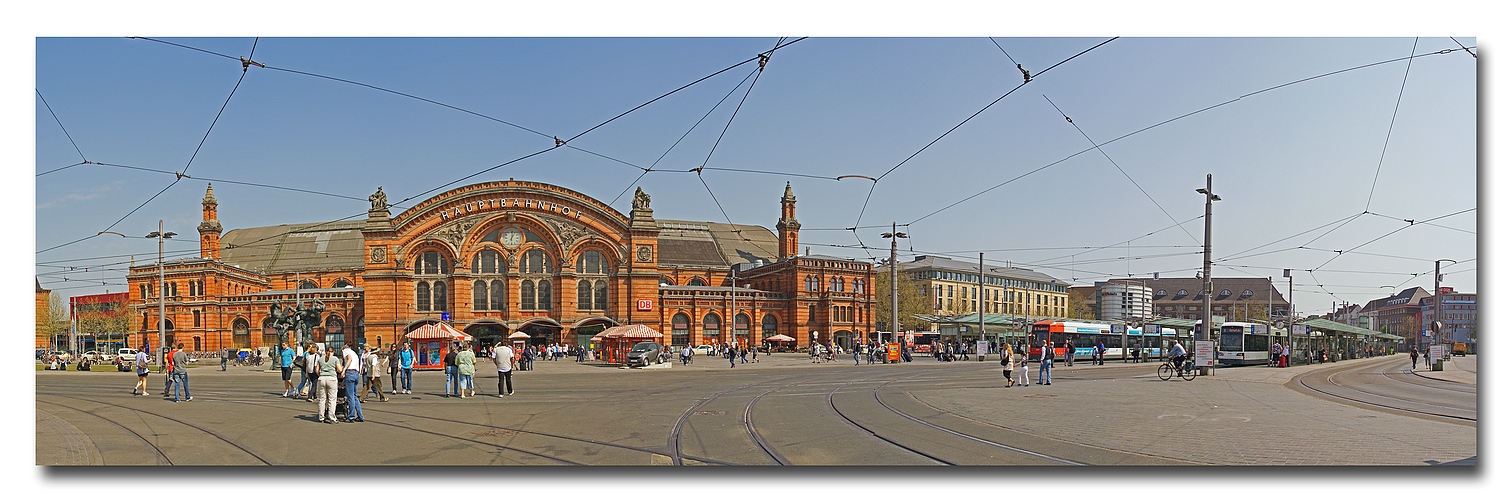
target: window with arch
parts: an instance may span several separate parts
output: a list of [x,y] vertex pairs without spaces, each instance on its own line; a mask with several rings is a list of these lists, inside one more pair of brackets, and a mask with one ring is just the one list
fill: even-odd
[[263,338],[262,345],[268,347],[274,347],[278,345],[279,337],[277,330],[273,326],[273,318],[269,317],[263,321],[262,326]]
[[670,286],[675,285],[675,283],[672,278],[671,278],[664,275],[660,277],[659,284],[664,285]]
[[744,313],[740,313],[735,316],[732,325],[732,330],[735,337],[739,339],[746,339],[748,343],[750,324],[750,318]]
[[532,249],[527,251],[521,256],[519,268],[521,274],[548,274],[552,272],[551,262],[544,250],[538,249]]
[[776,317],[771,314],[766,314],[762,320],[762,335],[763,339],[776,335],[778,330],[778,323]]
[[504,270],[503,260],[499,252],[491,249],[481,251],[474,255],[472,267],[472,271],[476,274],[501,274]]
[[719,316],[711,312],[705,315],[702,322],[703,330],[703,334],[706,341],[715,342],[719,342],[720,330],[721,322]]
[[688,286],[707,286],[707,283],[700,277],[694,277],[689,280]]
[[312,280],[305,279],[299,282],[298,289],[311,289],[318,288],[318,284]]
[[325,325],[324,343],[330,347],[339,349],[344,343],[345,334],[344,329],[344,321],[338,316],[333,314],[326,318]]
[[504,286],[502,280],[495,279],[493,280],[474,280],[473,285],[473,310],[478,311],[504,311]]
[[805,278],[805,291],[815,292],[819,291],[819,279],[814,276],[809,276]]
[[415,258],[414,273],[422,275],[451,274],[449,261],[437,251],[425,251]]
[[521,285],[520,298],[521,302],[520,306],[521,310],[535,310],[535,282],[532,280],[522,280]]
[[860,294],[862,293],[866,293],[866,286],[863,280],[859,279],[854,279],[852,285],[852,292]]
[[438,280],[429,282],[421,281],[416,283],[416,312],[450,311],[447,293],[447,286],[445,281]]
[[232,329],[233,335],[233,345],[237,348],[251,348],[249,329],[250,325],[245,318],[237,318],[233,323]]
[[578,310],[583,311],[598,311],[607,310],[607,281],[602,279],[593,280],[583,279],[578,281],[577,291],[578,293]]
[[333,288],[344,288],[352,286],[351,282],[344,278],[338,278],[333,284]]
[[680,312],[672,317],[672,337],[671,341],[673,346],[689,345],[689,339],[690,319],[688,315]]
[[830,279],[829,290],[831,292],[844,292],[844,279],[837,277],[835,277]]
[[608,274],[609,270],[608,264],[602,253],[595,250],[588,250],[579,255],[576,264],[577,271],[581,274]]
[[523,280],[521,283],[521,310],[546,311],[550,311],[552,302],[551,287],[550,281],[546,279],[541,279],[537,280]]

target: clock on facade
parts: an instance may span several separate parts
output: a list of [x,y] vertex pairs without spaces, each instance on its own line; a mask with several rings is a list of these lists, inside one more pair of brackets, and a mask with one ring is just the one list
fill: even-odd
[[515,248],[522,242],[523,238],[522,234],[519,230],[512,228],[504,230],[500,235],[500,243],[509,248]]

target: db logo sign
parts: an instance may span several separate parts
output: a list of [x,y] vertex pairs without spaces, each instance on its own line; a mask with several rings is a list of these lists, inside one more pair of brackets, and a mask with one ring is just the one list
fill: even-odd
[[653,299],[637,299],[637,311],[651,311],[653,308]]

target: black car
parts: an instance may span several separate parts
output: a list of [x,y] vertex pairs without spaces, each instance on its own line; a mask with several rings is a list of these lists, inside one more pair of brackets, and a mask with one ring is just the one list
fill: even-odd
[[659,361],[659,356],[662,346],[656,342],[639,342],[633,346],[627,356],[627,364],[632,367],[642,366],[640,367],[648,366]]

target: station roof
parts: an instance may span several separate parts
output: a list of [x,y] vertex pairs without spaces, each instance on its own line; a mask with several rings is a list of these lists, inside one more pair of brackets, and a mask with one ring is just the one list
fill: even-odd
[[359,269],[365,266],[364,240],[361,231],[365,220],[317,223],[289,224],[229,230],[222,237],[222,261],[228,264],[266,274],[327,269]]
[[1401,340],[1403,337],[1358,327],[1321,318],[1316,318],[1296,323],[1315,329],[1324,330],[1385,339],[1390,340]]
[[776,260],[777,248],[777,236],[770,230],[762,226],[662,219],[656,221],[660,233],[658,239],[659,254],[658,261],[661,265],[727,267],[742,263],[750,263],[760,260],[769,263]]

